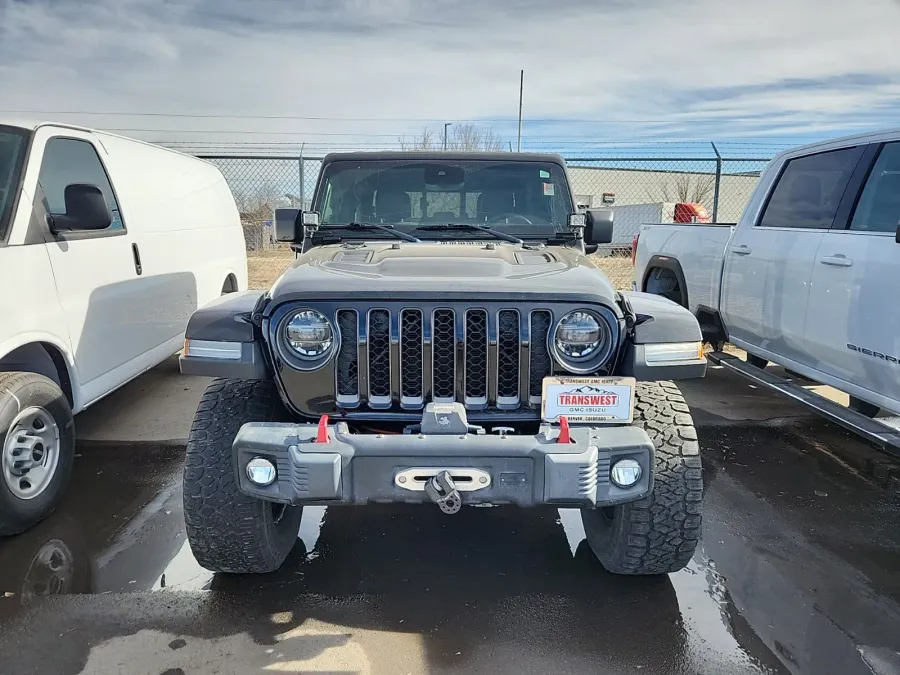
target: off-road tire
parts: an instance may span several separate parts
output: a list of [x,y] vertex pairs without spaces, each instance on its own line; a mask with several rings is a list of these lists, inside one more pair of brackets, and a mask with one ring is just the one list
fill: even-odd
[[641,382],[637,384],[634,424],[646,430],[655,447],[654,489],[650,496],[639,501],[602,509],[582,509],[582,519],[588,543],[603,566],[611,573],[634,575],[658,575],[679,571],[690,561],[700,538],[703,488],[701,462],[696,433],[688,407],[677,386],[671,382]]
[[20,411],[33,406],[43,408],[54,419],[59,435],[58,451],[59,455],[52,477],[43,492],[29,499],[21,499],[10,490],[2,474],[2,456],[0,456],[0,536],[18,534],[37,524],[53,512],[61,500],[70,481],[75,454],[75,431],[72,411],[66,396],[57,384],[45,376],[30,372],[0,372],[0,453],[4,453],[4,446],[10,426]]
[[271,381],[216,379],[207,388],[196,411],[187,446],[183,478],[183,498],[187,537],[194,555],[200,565],[211,571],[230,573],[268,573],[279,568],[296,542],[302,514],[302,507],[286,507],[247,496],[238,490],[232,460],[232,443],[241,425],[250,422],[280,422],[290,419]]

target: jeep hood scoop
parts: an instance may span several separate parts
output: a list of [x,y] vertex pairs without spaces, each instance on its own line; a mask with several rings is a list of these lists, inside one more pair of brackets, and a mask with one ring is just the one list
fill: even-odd
[[299,257],[276,283],[270,295],[277,301],[303,297],[391,296],[444,298],[454,295],[473,300],[479,296],[516,298],[524,294],[548,295],[554,298],[574,293],[582,297],[591,296],[607,304],[615,293],[608,281],[580,251],[570,248],[525,249],[521,245],[499,242],[436,242],[410,243],[379,242],[353,247],[337,245],[314,248]]

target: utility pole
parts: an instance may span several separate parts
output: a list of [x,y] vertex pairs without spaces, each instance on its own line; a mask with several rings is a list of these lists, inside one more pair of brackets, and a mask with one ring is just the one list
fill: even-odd
[[522,119],[523,97],[524,75],[524,70],[520,70],[520,75],[519,109],[518,122],[518,133],[517,152],[521,152],[522,128]]
[[448,127],[452,125],[452,123],[448,122],[444,123],[443,144],[443,149],[445,152],[448,148]]

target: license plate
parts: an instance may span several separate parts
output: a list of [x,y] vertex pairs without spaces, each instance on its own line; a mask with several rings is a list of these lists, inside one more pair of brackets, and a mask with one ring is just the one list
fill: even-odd
[[571,422],[610,423],[631,423],[633,418],[635,378],[625,377],[592,378],[570,377],[549,377],[543,379],[542,398],[542,418],[549,422],[558,422],[560,417],[564,416]]

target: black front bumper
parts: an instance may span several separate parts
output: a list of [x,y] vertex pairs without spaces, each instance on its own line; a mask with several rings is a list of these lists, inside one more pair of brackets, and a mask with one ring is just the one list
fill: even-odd
[[[603,506],[639,500],[652,491],[654,448],[645,430],[632,426],[578,427],[571,430],[571,443],[557,443],[559,429],[546,424],[537,435],[508,435],[420,433],[398,435],[352,434],[344,423],[327,427],[327,442],[316,442],[317,426],[302,424],[250,423],[242,426],[233,444],[234,469],[240,490],[249,496],[274,502],[298,504],[426,503],[430,500],[420,483],[439,470],[448,470],[457,482],[464,504],[514,504],[520,506],[552,504],[586,507]],[[610,466],[622,458],[633,458],[641,464],[642,476],[634,486],[622,489],[610,481]],[[247,462],[258,457],[269,459],[277,468],[277,480],[265,488],[251,483],[246,473]]]

